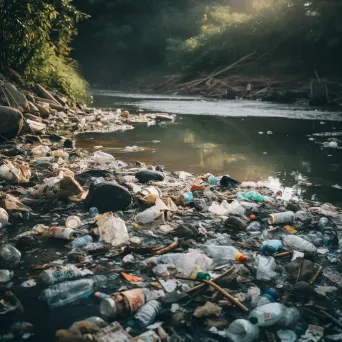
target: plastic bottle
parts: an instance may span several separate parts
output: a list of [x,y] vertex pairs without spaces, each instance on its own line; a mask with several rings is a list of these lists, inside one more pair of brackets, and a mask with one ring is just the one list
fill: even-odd
[[164,295],[163,291],[152,291],[146,288],[140,288],[121,292],[117,292],[112,294],[108,297],[103,299],[100,304],[100,310],[101,314],[108,318],[112,318],[129,316],[135,313],[147,302],[151,300],[156,299]]
[[252,298],[251,302],[251,306],[255,308],[261,306],[271,303],[275,302],[278,300],[279,296],[278,292],[275,289],[271,288],[265,290],[262,296],[256,296]]
[[160,312],[162,308],[162,304],[157,300],[151,300],[141,307],[135,315],[134,317],[139,323],[141,327],[146,327],[153,323],[155,319]]
[[248,226],[247,225],[246,232],[257,232],[261,231],[262,227],[261,223],[257,221],[255,221],[251,222]]
[[11,269],[18,265],[21,259],[21,253],[13,246],[9,244],[2,244],[4,245],[0,245],[0,268],[7,269]]
[[95,207],[91,207],[89,210],[89,215],[92,217],[94,217],[99,214],[99,212],[97,208]]
[[299,311],[295,308],[286,308],[283,304],[279,303],[271,303],[255,308],[250,314],[250,322],[260,327],[266,327],[274,325],[279,323],[280,326],[286,327],[290,326],[297,322],[300,317]]
[[234,260],[242,262],[247,262],[247,257],[242,253],[238,251],[235,247],[231,246],[208,245],[207,245],[199,245],[196,247],[203,251],[210,257],[216,261],[220,261],[225,262]]
[[72,265],[67,265],[57,269],[51,269],[45,270],[40,274],[40,278],[45,284],[52,285],[61,282],[78,278],[82,276],[82,274],[80,270],[76,267]]
[[5,209],[1,208],[0,209],[0,223],[2,227],[4,227],[8,224],[8,220],[9,218],[8,214]]
[[218,183],[218,181],[216,177],[212,175],[211,174],[208,178],[208,181],[209,185],[217,185]]
[[40,296],[40,299],[47,303],[51,308],[60,307],[71,303],[81,299],[89,296],[102,287],[106,285],[107,279],[105,276],[97,275],[91,278],[87,279],[80,279],[73,281],[69,281],[54,285],[51,286],[45,290],[43,290]]
[[320,218],[320,219],[318,223],[318,227],[323,234],[323,245],[329,247],[333,247],[338,245],[338,237],[336,231],[333,227],[332,225],[327,218],[324,217]]
[[287,246],[294,249],[308,251],[306,252],[311,252],[315,253],[317,250],[317,249],[313,244],[306,240],[298,236],[292,235],[288,235],[283,238],[283,244]]
[[251,342],[259,339],[259,331],[258,327],[254,325],[247,320],[243,319],[237,319],[231,323],[226,331],[226,335],[231,342]]
[[282,242],[279,240],[267,240],[269,241],[264,241],[261,246],[261,250],[264,255],[273,255],[277,253],[282,247]]
[[277,224],[281,224],[286,223],[291,224],[294,222],[295,216],[294,212],[290,211],[285,212],[270,214],[269,216],[268,223],[273,225]]
[[161,215],[161,211],[157,208],[154,206],[150,208],[149,208],[142,212],[136,215],[135,219],[137,223],[146,224],[152,222]]
[[84,235],[84,236],[77,238],[70,243],[75,247],[80,247],[88,245],[88,244],[93,242],[93,240],[92,236],[88,235]]
[[75,237],[75,232],[74,230],[70,228],[58,227],[51,227],[48,232],[48,235],[51,237],[59,239],[71,240],[72,239]]
[[265,201],[264,195],[263,197],[260,193],[253,191],[249,191],[251,192],[243,193],[239,193],[237,194],[237,198],[243,199],[246,200],[252,200],[261,203]]
[[82,223],[80,218],[78,216],[72,215],[74,216],[69,216],[66,220],[65,225],[67,228],[76,229],[80,227]]
[[9,281],[13,276],[14,272],[12,271],[7,270],[3,269],[1,269],[0,272],[0,283],[5,283]]
[[260,255],[256,255],[258,256],[255,259],[255,263],[257,267],[257,271],[256,278],[259,280],[265,281],[269,281],[277,277],[278,274],[275,271],[276,267],[276,263],[274,258],[270,256],[268,257]]

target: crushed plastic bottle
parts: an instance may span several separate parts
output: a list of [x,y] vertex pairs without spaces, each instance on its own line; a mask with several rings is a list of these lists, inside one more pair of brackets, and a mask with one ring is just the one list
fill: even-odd
[[284,237],[283,240],[284,245],[294,249],[308,251],[306,252],[311,252],[315,253],[317,250],[317,249],[313,244],[306,240],[298,236],[292,235],[288,235]]
[[231,342],[250,342],[258,340],[259,336],[259,331],[258,327],[247,320],[243,319],[237,319],[231,323],[226,331],[226,335]]
[[268,304],[275,302],[278,300],[279,296],[278,292],[275,289],[271,288],[265,290],[262,296],[256,296],[252,297],[251,304],[252,307],[254,308]]
[[209,257],[213,259],[215,263],[226,263],[230,261],[234,261],[247,262],[247,257],[233,246],[208,245],[197,245],[196,247],[207,254]]
[[73,281],[67,281],[59,284],[53,285],[46,289],[41,292],[40,299],[47,303],[50,308],[54,308],[63,306],[84,298],[87,298],[102,287],[106,285],[107,279],[105,276],[97,275],[91,278],[87,279],[80,279]]
[[276,267],[276,263],[274,258],[270,256],[268,257],[260,255],[257,255],[256,259],[255,257],[255,262],[257,269],[256,279],[264,281],[269,281],[277,277],[277,272],[275,272]]
[[247,225],[246,232],[260,232],[262,228],[262,227],[261,223],[257,221],[255,221],[251,222],[248,226]]
[[139,323],[141,327],[146,327],[154,322],[157,316],[160,312],[162,308],[162,304],[157,300],[151,300],[141,307],[134,317]]
[[92,236],[88,235],[84,235],[84,236],[77,238],[70,243],[75,247],[80,247],[85,246],[93,242],[93,240]]

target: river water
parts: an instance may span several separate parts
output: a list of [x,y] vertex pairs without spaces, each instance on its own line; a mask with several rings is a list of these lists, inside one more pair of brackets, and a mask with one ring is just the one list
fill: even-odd
[[[79,134],[77,145],[94,152],[93,146],[100,145],[104,147],[103,151],[113,154],[116,158],[129,162],[137,160],[150,164],[163,165],[169,170],[183,170],[195,173],[204,173],[209,172],[215,175],[227,174],[241,181],[258,181],[272,177],[277,179],[285,186],[296,186],[303,197],[342,205],[342,158],[342,111],[324,111],[304,106],[275,104],[253,101],[211,100],[195,97],[166,96],[122,93],[107,91],[95,91],[94,96],[94,106],[127,109],[134,115],[139,109],[149,112],[176,114],[176,122],[148,127],[144,124],[137,124],[134,130],[124,132]],[[124,147],[136,145],[140,150],[129,153]]]

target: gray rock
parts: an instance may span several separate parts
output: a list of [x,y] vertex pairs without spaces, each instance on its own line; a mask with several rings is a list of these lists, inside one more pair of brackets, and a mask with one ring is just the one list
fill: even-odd
[[0,106],[0,123],[1,121],[0,130],[0,139],[11,139],[15,137],[21,132],[23,125],[23,117],[20,111],[16,109],[2,106]]

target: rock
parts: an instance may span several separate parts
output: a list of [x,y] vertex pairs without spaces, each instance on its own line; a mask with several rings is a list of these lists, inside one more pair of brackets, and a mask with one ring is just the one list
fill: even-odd
[[39,133],[44,134],[46,130],[46,124],[28,119],[26,120],[30,128],[33,132],[35,132]]
[[131,204],[132,199],[131,195],[127,189],[115,183],[107,183],[100,183],[95,185],[91,185],[88,195],[85,200],[85,206],[88,211],[92,207],[96,207],[99,211],[103,213],[111,211],[115,211],[124,210]]
[[0,269],[11,269],[18,265],[20,261],[21,257],[21,253],[13,246],[9,244],[4,244],[0,246]]
[[21,93],[13,84],[9,83],[5,83],[4,86],[7,92],[7,96],[9,103],[12,107],[18,107],[24,109],[28,109],[29,107],[29,103],[24,94]]
[[227,328],[229,324],[228,321],[224,320],[208,319],[206,319],[204,323],[206,326],[211,327],[215,327],[219,329],[223,329]]
[[241,231],[246,229],[247,225],[246,223],[237,217],[231,216],[224,222],[225,227],[229,229],[231,229],[237,231]]
[[34,113],[38,112],[39,114],[39,110],[35,104],[30,101],[27,103],[29,104],[29,108],[30,112],[34,112]]
[[161,172],[155,171],[144,170],[137,172],[135,175],[136,179],[141,183],[146,183],[150,181],[163,181],[165,177],[164,176]]
[[285,268],[289,275],[290,280],[295,282],[300,281],[310,281],[312,278],[314,274],[314,264],[313,262],[299,257],[285,266]]
[[66,148],[75,149],[75,142],[74,140],[66,139],[64,142],[63,147]]
[[35,104],[38,109],[40,114],[42,118],[48,118],[50,114],[49,105],[49,104],[42,103],[40,102]]
[[20,111],[16,109],[11,108],[2,106],[0,106],[0,123],[1,121],[0,130],[0,139],[4,138],[7,139],[11,139],[15,137],[21,132],[23,125],[23,117]]
[[311,298],[315,298],[317,299],[322,297],[320,296],[310,284],[304,281],[300,281],[294,285],[291,290],[291,294],[305,299],[308,300]]
[[9,218],[8,214],[5,209],[4,209],[0,207],[0,228],[4,227],[8,224],[8,220]]
[[38,84],[37,83],[36,88],[38,95],[39,95],[44,98],[52,101],[57,104],[58,104],[58,101],[52,96],[50,92],[45,89],[45,88]]
[[198,318],[207,317],[213,316],[220,317],[220,316],[222,312],[222,308],[216,304],[214,304],[210,302],[206,302],[206,304],[205,305],[201,307],[197,307],[193,315]]
[[286,207],[286,210],[291,211],[293,211],[295,213],[298,211],[302,210],[300,206],[296,203],[293,203],[289,202]]

